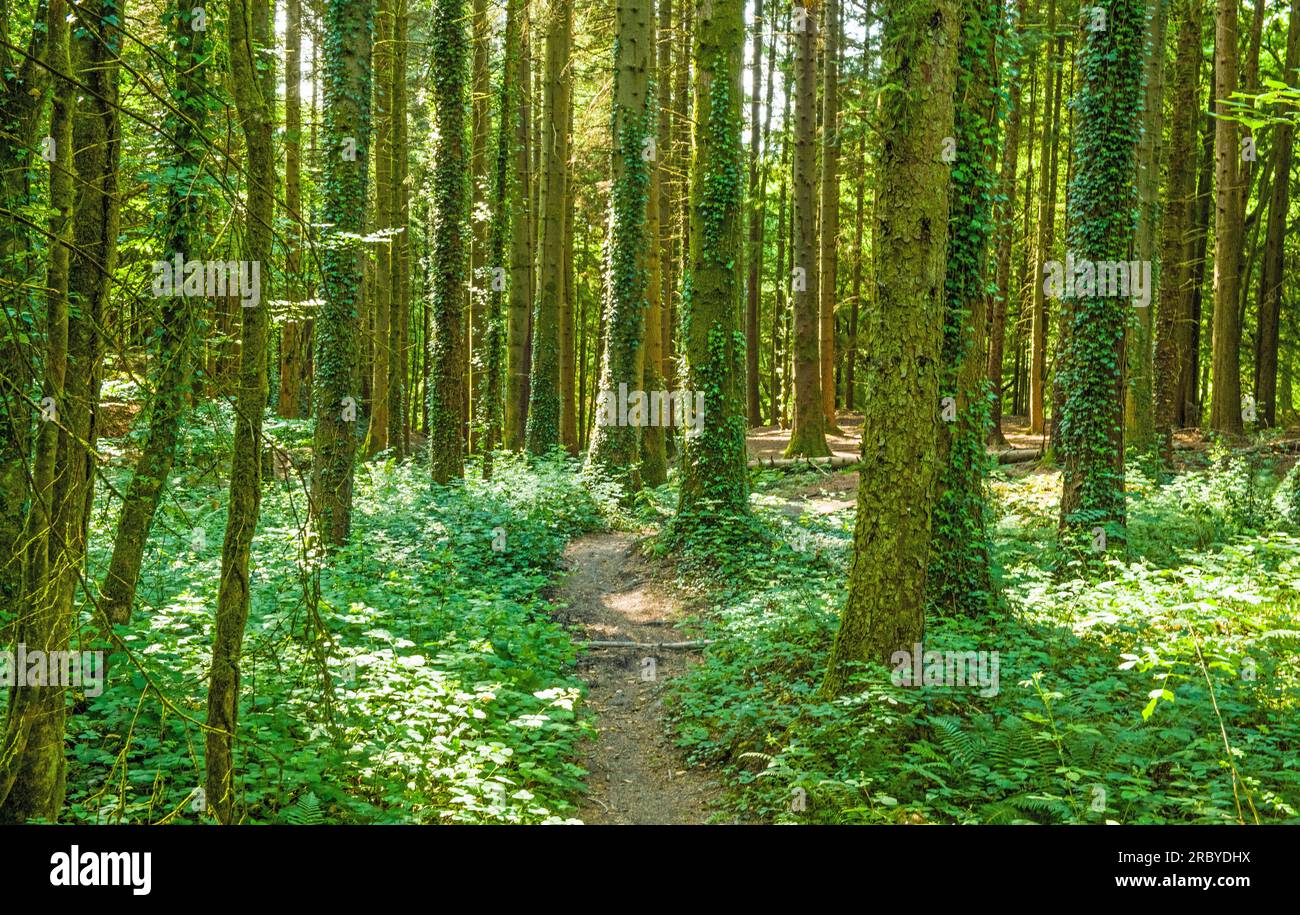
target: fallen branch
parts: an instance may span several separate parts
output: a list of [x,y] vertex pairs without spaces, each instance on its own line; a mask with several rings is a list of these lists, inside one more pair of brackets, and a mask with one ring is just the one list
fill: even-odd
[[1027,462],[1038,459],[1042,457],[1042,452],[1037,449],[1009,449],[997,453],[997,459],[999,464],[1007,464]]
[[747,466],[751,469],[769,468],[774,469],[786,469],[798,467],[809,467],[837,469],[855,466],[859,463],[859,458],[836,455],[831,457],[813,458],[798,457],[790,458],[778,458],[774,457],[753,459],[749,460]]

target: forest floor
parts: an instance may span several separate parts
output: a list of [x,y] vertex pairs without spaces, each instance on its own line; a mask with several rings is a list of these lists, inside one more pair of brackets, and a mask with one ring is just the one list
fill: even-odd
[[[692,650],[633,647],[595,647],[579,658],[579,673],[588,685],[587,704],[596,716],[597,737],[587,745],[584,766],[589,771],[588,788],[579,817],[588,824],[701,824],[707,821],[722,787],[706,770],[686,766],[665,732],[663,699],[666,685],[694,662]],[[560,620],[593,641],[626,641],[650,644],[690,641],[676,626],[683,615],[682,602],[650,562],[640,556],[630,533],[594,533],[570,542],[564,555],[567,572],[553,596]]]

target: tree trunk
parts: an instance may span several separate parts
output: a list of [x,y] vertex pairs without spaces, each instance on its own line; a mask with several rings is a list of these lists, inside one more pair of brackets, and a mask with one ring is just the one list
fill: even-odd
[[867,337],[873,342],[865,363],[864,434],[853,551],[849,574],[847,601],[831,652],[822,689],[825,696],[837,696],[848,684],[850,664],[867,660],[886,661],[898,650],[910,651],[922,639],[932,511],[936,497],[940,375],[943,344],[944,285],[949,199],[949,166],[940,158],[945,138],[953,136],[956,57],[960,16],[951,0],[882,0],[882,84],[898,87],[881,98],[880,122],[893,126],[881,147],[875,247],[877,254],[876,298],[867,320]]
[[784,456],[822,457],[831,454],[825,438],[826,419],[821,389],[820,330],[817,235],[814,189],[816,182],[816,9],[810,5],[802,18],[797,15],[792,21],[795,46],[795,84],[793,201],[792,216],[794,235],[791,277],[794,329],[793,349],[795,394],[791,438]]
[[326,191],[321,220],[332,227],[321,256],[323,304],[315,327],[314,388],[315,429],[312,476],[312,505],[316,530],[328,548],[345,545],[350,529],[360,379],[357,375],[360,301],[364,283],[364,252],[358,245],[345,242],[346,235],[361,235],[367,222],[367,165],[370,153],[371,44],[373,5],[367,2],[327,4],[324,55],[325,147],[323,154]]
[[537,262],[537,294],[534,311],[529,411],[527,421],[527,446],[531,453],[541,455],[560,443],[560,315],[563,293],[563,258],[565,195],[569,155],[568,112],[571,86],[569,75],[573,9],[571,0],[554,0],[549,13],[546,38],[542,120],[543,128],[540,171],[539,238]]
[[1237,122],[1229,118],[1228,100],[1237,89],[1238,71],[1238,14],[1236,0],[1216,0],[1215,85],[1214,109],[1218,114],[1215,130],[1215,203],[1214,307],[1211,348],[1213,385],[1211,399],[1210,429],[1229,435],[1242,435],[1243,427],[1240,375],[1240,349],[1241,327],[1238,310],[1241,258],[1244,237],[1245,173],[1241,165],[1240,129]]

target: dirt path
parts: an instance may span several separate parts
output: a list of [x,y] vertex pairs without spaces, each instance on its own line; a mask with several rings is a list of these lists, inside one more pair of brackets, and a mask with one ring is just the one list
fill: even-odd
[[[598,737],[587,745],[588,793],[578,815],[588,824],[705,824],[720,786],[706,771],[688,768],[664,733],[663,692],[667,681],[681,674],[694,659],[690,650],[643,648],[591,648],[579,658],[579,672],[589,685],[588,703],[597,716]],[[633,550],[633,537],[620,533],[596,533],[570,543],[564,555],[568,572],[553,597],[561,619],[588,641],[678,642],[690,640],[671,624],[681,616],[680,602],[653,579],[649,565]]]

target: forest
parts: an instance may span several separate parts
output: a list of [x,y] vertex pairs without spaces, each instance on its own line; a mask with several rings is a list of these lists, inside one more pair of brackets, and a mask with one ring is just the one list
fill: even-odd
[[815,824],[1300,824],[1300,168],[1300,0],[0,0],[0,825]]

